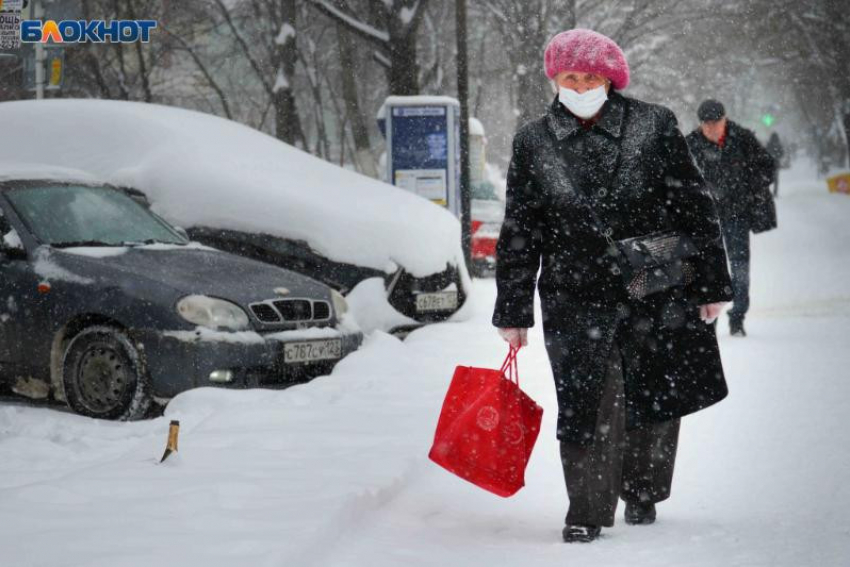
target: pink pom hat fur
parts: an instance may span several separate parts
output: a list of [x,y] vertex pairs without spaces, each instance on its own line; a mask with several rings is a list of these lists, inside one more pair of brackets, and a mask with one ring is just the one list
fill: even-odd
[[591,30],[577,28],[556,34],[550,41],[545,49],[544,62],[546,75],[552,80],[561,71],[574,71],[599,74],[609,79],[615,89],[622,90],[628,86],[630,78],[629,67],[623,52],[613,40],[602,34]]

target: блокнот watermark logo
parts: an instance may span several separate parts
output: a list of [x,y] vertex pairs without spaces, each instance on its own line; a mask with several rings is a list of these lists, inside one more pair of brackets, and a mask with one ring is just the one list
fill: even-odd
[[157,27],[157,20],[112,20],[108,22],[104,20],[46,20],[22,20],[21,25],[21,43],[107,43],[120,43],[149,42],[151,30]]

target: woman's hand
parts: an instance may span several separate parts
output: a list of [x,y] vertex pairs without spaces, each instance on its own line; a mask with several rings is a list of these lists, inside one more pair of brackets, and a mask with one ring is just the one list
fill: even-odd
[[712,324],[718,318],[721,313],[723,308],[726,304],[726,302],[720,302],[700,306],[700,318],[707,324]]
[[528,345],[527,336],[528,328],[499,328],[498,333],[505,341],[509,343],[512,348],[517,349]]

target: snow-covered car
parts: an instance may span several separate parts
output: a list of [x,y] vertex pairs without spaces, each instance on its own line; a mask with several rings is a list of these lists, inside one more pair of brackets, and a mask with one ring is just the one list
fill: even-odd
[[330,164],[247,126],[207,114],[160,105],[98,100],[50,100],[0,102],[0,122],[10,135],[0,137],[0,159],[32,161],[85,170],[114,185],[139,189],[149,199],[151,210],[206,244],[301,272],[323,282],[348,296],[353,314],[363,330],[405,331],[428,322],[464,317],[457,313],[466,301],[471,285],[462,255],[459,220],[443,208],[387,184]]
[[41,166],[37,174],[5,176],[0,166],[0,362],[3,370],[0,379],[18,393],[41,399],[51,394],[82,415],[112,419],[132,419],[144,416],[152,401],[162,401],[188,389],[204,386],[241,387],[279,387],[327,373],[338,360],[359,347],[363,335],[345,315],[347,302],[338,292],[303,275],[190,242],[183,233],[135,201],[129,193],[75,174],[38,178],[48,172]]

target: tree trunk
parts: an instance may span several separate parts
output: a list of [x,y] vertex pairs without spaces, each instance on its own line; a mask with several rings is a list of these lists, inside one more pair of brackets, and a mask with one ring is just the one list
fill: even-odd
[[295,31],[297,11],[296,0],[281,0],[280,4],[281,14],[281,25],[289,25],[292,31],[288,34],[283,42],[277,45],[276,53],[277,65],[278,70],[284,80],[282,85],[275,83],[273,98],[275,109],[275,133],[277,138],[292,145],[299,145],[303,150],[308,150],[307,144],[300,121],[296,100],[292,86],[298,56]]
[[546,39],[537,36],[536,40],[527,41],[515,46],[516,48],[511,55],[511,61],[514,67],[514,79],[517,85],[517,127],[518,127],[539,116],[543,113],[551,97],[551,91],[546,77],[542,69],[543,65],[543,51]]
[[277,138],[289,144],[297,146],[306,151],[309,150],[301,127],[300,118],[297,112],[295,97],[291,89],[280,89],[274,93],[273,99],[275,115],[275,133]]
[[372,154],[368,128],[359,104],[356,75],[357,71],[356,61],[353,55],[356,47],[350,34],[342,24],[337,23],[336,27],[340,60],[342,89],[344,110],[347,122],[351,124],[352,137],[354,142],[354,161],[359,171],[371,177],[377,177],[377,168]]
[[404,30],[397,26],[393,26],[390,30],[389,52],[390,66],[388,70],[389,94],[394,95],[415,95],[419,94],[418,76],[419,72],[416,47],[416,33],[412,30]]

